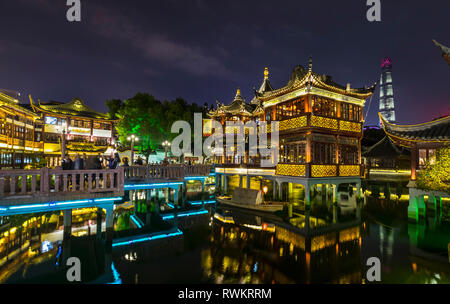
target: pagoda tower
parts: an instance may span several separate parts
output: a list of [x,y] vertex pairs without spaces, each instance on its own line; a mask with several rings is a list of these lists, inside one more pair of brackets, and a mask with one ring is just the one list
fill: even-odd
[[392,123],[396,123],[394,100],[393,92],[392,75],[392,61],[390,57],[386,57],[382,59],[381,69],[382,67],[382,72],[380,80],[379,110],[379,111],[388,122]]

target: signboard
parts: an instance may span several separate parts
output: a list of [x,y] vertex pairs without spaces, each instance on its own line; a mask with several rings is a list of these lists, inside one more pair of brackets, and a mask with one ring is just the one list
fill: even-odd
[[203,119],[203,136],[208,136],[212,135],[212,119]]

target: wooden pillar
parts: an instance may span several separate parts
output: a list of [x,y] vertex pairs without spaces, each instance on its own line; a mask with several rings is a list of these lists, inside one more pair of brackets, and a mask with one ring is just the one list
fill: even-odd
[[277,184],[276,180],[273,180],[273,199],[276,200],[277,196]]
[[305,206],[310,206],[310,185],[307,183],[306,182],[305,189],[305,199],[304,197]]
[[417,144],[416,146],[415,142],[411,148],[411,180],[416,180],[416,169],[418,157]]
[[224,182],[223,187],[223,192],[226,194],[228,191],[228,184],[227,177],[224,173],[223,178]]
[[278,187],[279,191],[278,192],[280,201],[283,201],[283,191],[282,184],[284,183],[280,182],[278,183]]
[[312,151],[311,133],[312,132],[308,132],[306,135],[306,145],[305,149],[306,157],[306,165],[307,169],[305,173],[306,177],[311,177],[311,172],[310,168],[312,160],[311,149]]

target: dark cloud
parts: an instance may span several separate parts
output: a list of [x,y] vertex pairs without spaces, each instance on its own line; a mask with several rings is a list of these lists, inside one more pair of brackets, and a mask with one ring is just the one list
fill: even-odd
[[[1,2],[0,10],[7,13],[0,20],[0,87],[19,90],[26,94],[30,93],[43,99],[68,100],[75,96],[80,96],[95,109],[106,111],[105,100],[112,98],[127,98],[139,91],[149,92],[162,99],[170,99],[180,96],[197,103],[214,103],[216,98],[227,102],[232,99],[238,85],[248,101],[252,96],[252,87],[260,84],[265,66],[269,66],[271,82],[277,87],[285,85],[294,66],[300,64],[306,65],[309,56],[313,55],[313,71],[331,75],[341,84],[351,83],[352,87],[368,86],[379,79],[381,57],[392,56],[394,89],[398,120],[402,123],[415,123],[428,120],[449,111],[449,70],[431,39],[449,45],[450,1],[439,0],[425,6],[422,1],[382,1],[382,23],[370,23],[365,20],[366,1],[356,0],[340,1],[270,1],[266,0],[226,1],[187,0],[149,1],[118,1],[82,0],[82,23],[69,23],[66,19],[66,0],[18,0]],[[372,99],[368,123],[377,123],[378,95]]]

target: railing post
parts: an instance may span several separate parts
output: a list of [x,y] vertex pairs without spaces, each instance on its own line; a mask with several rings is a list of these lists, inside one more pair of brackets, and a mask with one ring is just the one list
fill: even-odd
[[72,192],[76,191],[77,186],[76,183],[76,177],[77,173],[74,172],[71,177],[72,183]]
[[59,192],[60,176],[59,174],[55,174],[55,192]]
[[40,169],[40,189],[41,195],[48,195],[49,191],[49,169],[46,167],[44,167]]
[[27,191],[27,180],[28,176],[29,175],[25,174],[21,176],[22,178],[21,183],[22,181],[21,190],[21,194],[25,194]]
[[10,177],[10,195],[14,195],[15,194],[16,184],[16,176],[12,175]]
[[1,176],[0,179],[0,197],[3,197],[4,195],[4,183],[5,179],[4,176]]

